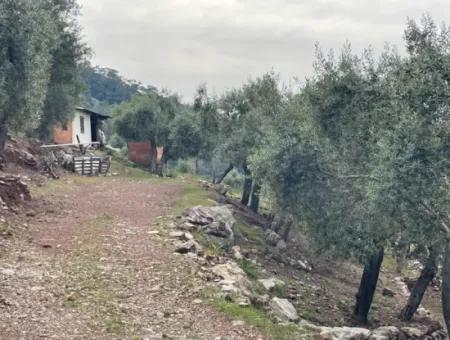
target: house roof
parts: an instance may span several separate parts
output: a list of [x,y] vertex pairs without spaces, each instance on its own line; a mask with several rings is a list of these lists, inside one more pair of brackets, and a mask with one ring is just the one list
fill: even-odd
[[108,115],[101,113],[96,112],[82,107],[76,107],[76,110],[92,115],[97,116],[99,119],[104,120],[112,118]]

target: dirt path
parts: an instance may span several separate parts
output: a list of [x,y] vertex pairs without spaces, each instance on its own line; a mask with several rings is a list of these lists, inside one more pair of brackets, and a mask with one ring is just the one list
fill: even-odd
[[25,230],[0,244],[0,339],[156,339],[160,338],[219,339],[254,339],[261,338],[256,330],[250,327],[234,324],[230,319],[218,313],[201,300],[203,284],[196,274],[196,266],[187,259],[174,255],[161,238],[150,227],[160,216],[167,215],[181,193],[178,185],[157,183],[153,181],[133,181],[128,179],[108,178],[76,183],[69,179],[45,196],[48,201],[45,211],[34,216],[23,216],[17,221]]

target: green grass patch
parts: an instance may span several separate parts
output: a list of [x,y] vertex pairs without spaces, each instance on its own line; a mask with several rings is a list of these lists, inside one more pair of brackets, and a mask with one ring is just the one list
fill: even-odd
[[[397,261],[393,255],[389,254],[385,254],[385,255],[383,259],[382,267],[393,273],[397,273]],[[418,274],[414,272],[415,271],[410,268],[409,268],[406,263],[402,271],[402,275],[414,277]]]
[[238,261],[238,264],[242,270],[246,273],[249,278],[254,279],[258,279],[260,276],[259,269],[256,264],[254,264],[251,260],[245,259]]
[[299,315],[302,319],[307,320],[311,322],[320,322],[320,320],[319,313],[314,309],[310,307],[312,306],[305,306],[299,310]]
[[222,254],[222,248],[217,244],[213,242],[209,242],[205,250],[205,255],[208,256],[218,256]]
[[382,267],[385,268],[390,271],[395,272],[397,268],[397,262],[393,256],[386,254],[385,255],[383,259]]
[[213,289],[205,293],[209,295],[209,303],[223,313],[235,319],[241,320],[250,325],[257,327],[264,334],[272,339],[278,340],[297,339],[306,339],[307,332],[309,331],[297,325],[278,324],[264,311],[258,309],[252,306],[242,307],[230,301],[216,297],[216,293]]
[[185,209],[196,206],[213,206],[217,203],[209,197],[208,192],[197,183],[189,181],[185,181],[187,182],[182,183],[182,192],[180,197],[177,201],[174,208],[175,214],[181,214]]
[[278,297],[281,298],[285,298],[287,295],[287,285],[276,285],[273,289],[273,294]]
[[120,177],[124,177],[132,179],[140,180],[153,178],[157,178],[157,176],[152,174],[145,169],[125,160],[113,158],[111,164],[110,173],[112,174],[116,173]]
[[236,221],[234,228],[238,234],[240,234],[246,238],[251,242],[259,244],[264,244],[262,232],[256,227],[251,226],[246,223],[242,221]]

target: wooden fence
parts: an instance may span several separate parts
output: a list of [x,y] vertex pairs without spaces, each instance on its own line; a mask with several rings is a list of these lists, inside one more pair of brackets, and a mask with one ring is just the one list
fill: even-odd
[[73,158],[74,162],[74,171],[79,174],[82,175],[94,176],[99,174],[106,175],[109,170],[111,162],[111,158],[108,156],[104,157],[100,156],[77,156]]

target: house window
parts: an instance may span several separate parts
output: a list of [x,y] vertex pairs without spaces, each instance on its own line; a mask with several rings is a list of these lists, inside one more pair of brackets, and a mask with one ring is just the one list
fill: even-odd
[[85,133],[84,118],[83,116],[80,116],[80,131],[83,135]]

